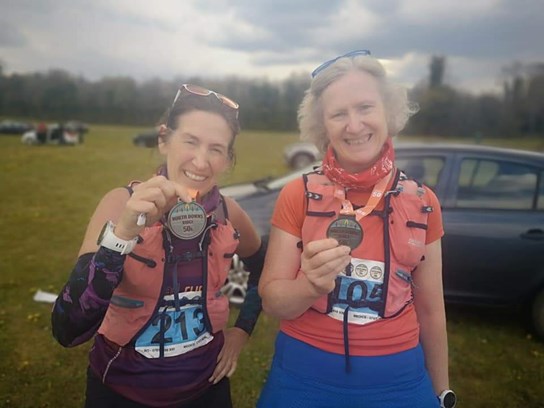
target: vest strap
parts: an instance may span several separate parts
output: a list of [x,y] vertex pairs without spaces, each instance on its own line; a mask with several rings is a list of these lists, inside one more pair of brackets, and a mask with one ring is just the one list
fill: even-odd
[[203,258],[204,256],[204,251],[199,251],[193,252],[187,251],[181,254],[168,254],[167,259],[167,263],[172,264],[174,264],[178,262],[189,262],[193,260]]
[[428,226],[425,224],[419,223],[412,221],[407,221],[406,224],[407,227],[412,228],[418,228],[426,230],[428,229]]

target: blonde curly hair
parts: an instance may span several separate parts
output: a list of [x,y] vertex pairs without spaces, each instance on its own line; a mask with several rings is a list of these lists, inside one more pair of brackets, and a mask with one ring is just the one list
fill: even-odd
[[352,71],[363,71],[374,77],[378,82],[383,98],[387,123],[390,136],[396,136],[405,126],[409,118],[420,110],[417,104],[408,100],[406,88],[388,79],[384,67],[377,59],[370,56],[357,56],[340,58],[315,76],[305,94],[298,111],[298,118],[301,140],[313,142],[322,153],[326,152],[329,142],[324,124],[321,100],[321,95],[330,84]]

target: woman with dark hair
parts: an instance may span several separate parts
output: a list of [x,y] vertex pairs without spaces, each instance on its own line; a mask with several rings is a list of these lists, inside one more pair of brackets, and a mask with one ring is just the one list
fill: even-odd
[[441,254],[440,238],[443,234],[440,206],[434,193],[395,168],[392,138],[400,132],[417,108],[407,100],[406,90],[388,79],[382,64],[365,50],[358,50],[326,62],[312,73],[313,80],[299,108],[299,122],[302,139],[314,142],[324,155],[322,166],[285,186],[276,202],[265,265],[259,287],[265,311],[281,320],[272,367],[257,407],[398,408],[454,407],[456,395],[449,389],[446,323],[442,287]]
[[[76,264],[52,311],[53,336],[65,347],[77,346],[94,336],[94,344],[90,352],[87,378],[86,407],[232,407],[228,377],[234,372],[240,351],[248,340],[260,312],[260,299],[255,288],[264,258],[261,241],[250,219],[237,203],[219,193],[216,180],[233,164],[235,138],[239,131],[238,104],[225,96],[195,85],[184,84],[180,88],[159,132],[158,149],[166,160],[155,175],[145,182],[134,182],[126,187],[112,190],[103,197],[89,222]],[[237,252],[251,273],[247,295],[234,327],[226,329],[229,312],[228,300],[220,290],[226,279],[232,257]]]

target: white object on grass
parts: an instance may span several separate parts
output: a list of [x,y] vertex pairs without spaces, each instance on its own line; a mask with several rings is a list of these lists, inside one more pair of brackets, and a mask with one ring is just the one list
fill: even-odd
[[52,293],[43,291],[39,289],[38,289],[34,295],[33,300],[38,302],[53,303],[55,302],[57,298],[57,294]]

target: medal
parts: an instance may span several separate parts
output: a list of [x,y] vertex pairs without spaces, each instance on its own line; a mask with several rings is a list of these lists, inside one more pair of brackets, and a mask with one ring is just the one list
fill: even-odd
[[341,202],[342,206],[339,217],[330,224],[326,232],[327,237],[336,239],[340,245],[344,245],[349,246],[352,250],[359,246],[363,240],[364,234],[361,225],[359,221],[374,210],[383,196],[392,173],[389,173],[376,184],[367,203],[364,207],[354,210],[352,203],[347,199],[345,189],[339,186],[335,187],[334,196]]
[[361,226],[354,216],[346,215],[341,215],[330,224],[327,230],[327,237],[336,239],[340,245],[344,245],[348,246],[352,249],[354,249],[360,245],[363,239],[364,234]]
[[207,217],[205,209],[195,201],[187,202],[179,201],[170,211],[168,215],[167,225],[171,232],[177,237],[183,240],[189,240],[199,236],[205,229],[207,221]]

